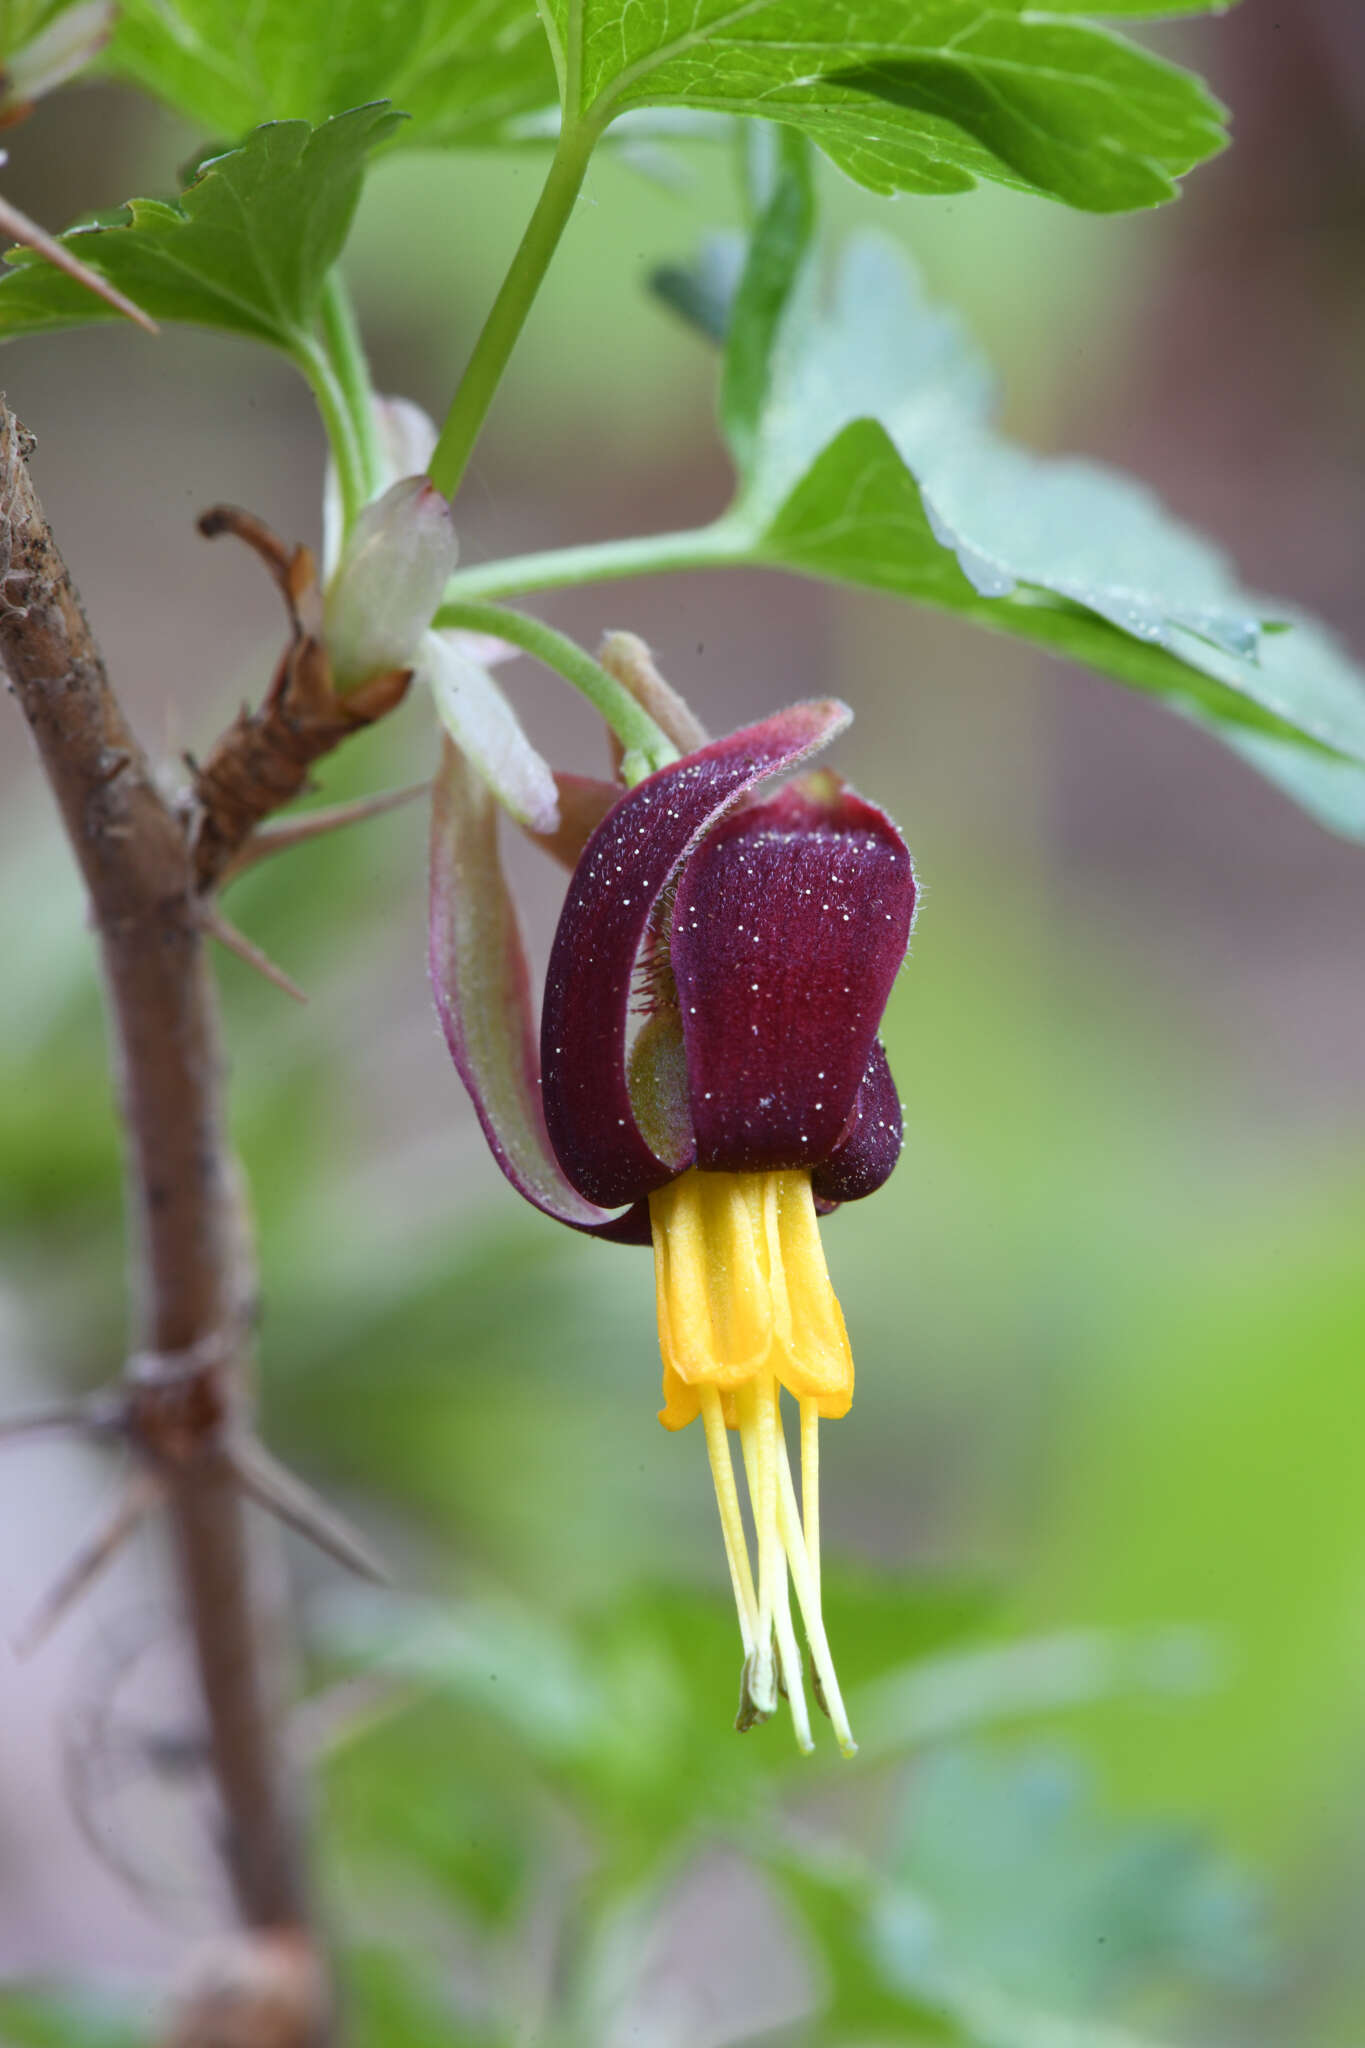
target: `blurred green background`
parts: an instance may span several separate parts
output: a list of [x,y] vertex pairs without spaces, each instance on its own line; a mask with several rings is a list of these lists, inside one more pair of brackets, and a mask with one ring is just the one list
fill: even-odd
[[[308,1553],[289,1553],[320,1772],[320,1859],[351,1959],[358,2038],[379,2044],[969,2041],[983,2048],[1114,2048],[1160,2039],[1331,2047],[1365,2038],[1365,1522],[1359,1381],[1365,1362],[1365,999],[1361,853],[1331,841],[1193,729],[1108,685],[890,602],[764,579],[704,577],[563,595],[546,612],[582,638],[630,626],[717,730],[814,690],[845,694],[859,715],[839,763],[902,821],[924,882],[920,926],[887,1023],[908,1138],[894,1181],[825,1228],[859,1367],[859,1399],[823,1450],[829,1629],[867,1743],[857,1765],[800,1765],[781,1721],[740,1741],[730,1730],[739,1659],[701,1441],[659,1431],[649,1258],[580,1241],[522,1210],[484,1152],[431,1018],[423,980],[423,820],[403,811],[263,869],[234,889],[229,912],[311,992],[305,1012],[224,961],[236,1129],[254,1191],[264,1282],[261,1382],[267,1437],[385,1546],[402,1591],[363,1599]],[[1365,208],[1365,55],[1348,0],[1309,0],[1292,19],[1253,8],[1183,38],[1238,110],[1239,146],[1160,216],[1095,223],[1000,194],[885,208],[829,178],[830,222],[873,216],[910,245],[1001,362],[1006,418],[1033,442],[1121,458],[1231,547],[1251,577],[1365,640],[1357,549],[1365,498],[1361,213]],[[267,673],[281,626],[254,565],[192,535],[201,505],[236,498],[303,539],[319,531],[321,437],[286,370],[228,341],[108,331],[14,347],[7,395],[40,440],[35,474],[115,674],[153,748],[202,747]],[[220,1919],[203,1782],[163,1761],[189,1710],[156,1535],[120,1564],[36,1665],[5,1668],[0,1835],[0,2041],[131,2041],[167,1969]],[[647,271],[735,213],[730,163],[720,149],[598,167],[461,502],[465,559],[702,518],[724,500],[707,353],[646,296]],[[16,715],[0,713],[0,1389],[9,1408],[114,1371],[124,1312],[117,1155],[92,959],[79,894]],[[349,262],[379,384],[440,410],[536,188],[535,159],[402,160],[375,175]],[[108,87],[48,103],[14,141],[8,193],[47,223],[166,183],[197,138]],[[111,1482],[85,1451],[8,1449],[3,1620],[11,1633]],[[327,768],[329,798],[426,774],[431,722],[419,704]],[[564,766],[599,765],[591,721],[525,661],[505,673],[536,740]],[[531,940],[543,955],[562,879],[518,848]],[[55,2006],[39,1983],[86,1987]]]

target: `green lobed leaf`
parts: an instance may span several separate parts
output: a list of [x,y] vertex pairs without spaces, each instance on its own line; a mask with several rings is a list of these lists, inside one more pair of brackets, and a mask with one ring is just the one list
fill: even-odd
[[496,2048],[499,2034],[456,2010],[447,1971],[443,1971],[429,1959],[401,1951],[369,1934],[346,1947],[342,1957],[343,1995],[349,2030],[355,2040],[375,2044],[375,2048]]
[[1046,12],[1057,17],[1076,14],[1097,15],[1107,18],[1174,18],[1182,15],[1227,13],[1239,0],[1050,0]]
[[[1189,1830],[1123,1823],[1099,1809],[1089,1776],[1068,1752],[1036,1748],[1008,1758],[965,1746],[941,1751],[922,1765],[904,1799],[892,1860],[874,1907],[882,1965],[891,1983],[970,2017],[1007,2006],[1071,2017],[1113,2015],[1137,1996],[1200,1980],[1227,1986],[1261,1979],[1268,1959],[1259,1901],[1248,1880]],[[1029,2037],[1027,2025],[1000,2031]]]
[[964,2038],[952,2017],[880,1968],[870,1910],[870,1887],[865,1879],[851,1878],[836,1859],[801,1853],[802,1844],[795,1851],[776,1861],[774,1871],[786,1896],[804,1922],[804,1945],[819,1961],[824,1982],[821,2038],[882,2044],[914,2044],[914,2048],[928,2048],[931,2043],[963,2044]]
[[301,118],[314,122],[383,96],[413,116],[402,137],[406,145],[477,145],[499,140],[512,120],[554,106],[555,76],[533,0],[256,0],[246,9],[236,0],[125,0],[110,57],[113,69],[219,136],[235,137],[264,119]]
[[[157,320],[189,322],[237,331],[291,350],[307,342],[324,279],[342,249],[360,192],[366,158],[401,123],[402,115],[382,103],[353,108],[311,130],[303,120],[272,123],[256,129],[239,148],[204,162],[177,202],[139,199],[69,231],[63,241]],[[117,317],[105,303],[29,251],[12,251],[0,283],[0,339]]]
[[[1028,640],[1158,696],[1212,728],[1333,828],[1365,832],[1365,686],[1360,673],[1326,631],[1240,589],[1220,552],[1169,517],[1145,487],[1088,461],[1040,458],[1003,440],[992,426],[993,383],[986,364],[953,315],[932,305],[903,253],[874,236],[854,239],[826,296],[813,251],[801,172],[788,164],[757,227],[732,305],[722,387],[722,422],[741,477],[737,499],[717,531],[728,557],[891,591]],[[714,249],[707,258],[711,298],[724,265]]]
[[[1294,801],[1339,835],[1365,843],[1365,771],[1353,762],[1315,753],[1267,734],[1224,732],[1231,746]],[[1330,640],[1322,657],[1333,667],[1338,658]],[[1312,628],[1304,628],[1298,637],[1302,645],[1313,646]]]
[[25,1988],[13,1984],[0,1991],[0,2040],[6,2048],[141,2048],[146,2039],[145,2028],[113,2005],[76,1991],[54,1988]]
[[772,0],[545,0],[558,63],[572,98],[570,112],[602,124],[633,108],[668,105],[777,120],[801,130],[853,179],[877,192],[960,193],[985,179],[1099,212],[1141,208],[1173,197],[1178,177],[1224,146],[1223,110],[1194,77],[1095,23],[1027,9],[1017,0]]

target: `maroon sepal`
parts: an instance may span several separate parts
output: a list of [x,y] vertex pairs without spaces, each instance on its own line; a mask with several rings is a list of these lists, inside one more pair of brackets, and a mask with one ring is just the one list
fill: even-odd
[[[623,797],[591,837],[573,877],[551,951],[542,1019],[541,1054],[545,1122],[558,1161],[582,1198],[609,1209],[639,1200],[674,1176],[679,1166],[660,1159],[646,1141],[634,1114],[627,1079],[627,1025],[636,970],[658,901],[688,856],[705,844],[735,805],[762,781],[797,764],[847,724],[851,713],[835,700],[797,705],[699,750],[654,774]],[[877,1006],[829,1142],[831,1149],[848,1116],[881,1011]],[[698,1080],[689,1055],[693,1108],[697,1108]]]
[[446,739],[434,789],[431,850],[430,967],[437,1008],[451,1054],[471,1097],[495,1159],[512,1185],[541,1211],[590,1234],[630,1243],[650,1242],[648,1209],[643,1203],[614,1218],[580,1197],[564,1176],[546,1136],[526,965],[517,919],[498,854],[498,803],[470,762]]
[[[885,1005],[906,950],[916,899],[911,857],[894,823],[831,773],[817,771],[737,813],[707,835],[683,868],[675,896],[670,951],[684,1033],[697,1164],[706,1170],[751,1171],[818,1166],[854,1140],[851,1131]],[[872,1123],[886,1120],[880,1098]],[[847,1176],[851,1187],[861,1176],[861,1166]]]

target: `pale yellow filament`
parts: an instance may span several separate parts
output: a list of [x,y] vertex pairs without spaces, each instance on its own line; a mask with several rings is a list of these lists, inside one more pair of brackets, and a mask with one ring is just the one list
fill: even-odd
[[801,1612],[822,1701],[844,1754],[852,1756],[857,1750],[845,1708],[823,1622],[818,1583],[812,1573],[789,1466],[784,1456],[781,1462],[779,1516],[783,1544]]
[[818,1406],[812,1398],[802,1397],[799,1404],[800,1418],[801,1501],[805,1546],[817,1603],[820,1596],[819,1426]]
[[746,1658],[751,1657],[755,1649],[758,1608],[733,1468],[731,1452],[719,1394],[713,1386],[700,1389],[700,1405],[727,1558]]

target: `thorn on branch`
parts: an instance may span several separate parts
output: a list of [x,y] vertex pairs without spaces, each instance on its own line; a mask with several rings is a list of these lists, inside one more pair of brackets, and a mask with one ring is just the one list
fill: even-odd
[[295,818],[259,827],[231,859],[220,875],[219,886],[224,886],[262,859],[288,850],[331,832],[382,814],[429,794],[430,783],[426,781],[350,802],[324,807]]
[[205,929],[246,964],[259,973],[274,986],[301,1003],[309,1001],[306,993],[273,961],[212,905],[203,905],[201,911],[202,921]]
[[223,1456],[245,1495],[355,1574],[382,1585],[392,1584],[391,1573],[362,1536],[309,1486],[272,1455],[256,1437],[240,1436],[229,1439],[223,1446]]
[[26,1657],[36,1650],[154,1508],[163,1505],[176,1478],[203,1460],[213,1460],[239,1491],[343,1566],[374,1583],[391,1584],[390,1573],[364,1537],[310,1487],[275,1458],[239,1420],[230,1385],[239,1348],[227,1331],[218,1331],[178,1354],[138,1353],[129,1359],[122,1382],[81,1400],[53,1405],[0,1424],[0,1441],[49,1429],[80,1431],[123,1439],[136,1461],[111,1510],[62,1571],[13,1640],[15,1656]]
[[10,1418],[0,1418],[0,1444],[17,1439],[45,1433],[88,1435],[102,1437],[121,1433],[126,1423],[126,1404],[116,1391],[107,1391],[75,1401],[59,1403]]
[[164,1500],[165,1490],[161,1477],[144,1465],[128,1476],[112,1510],[79,1548],[15,1636],[12,1645],[15,1656],[24,1660],[35,1652],[153,1510]]

